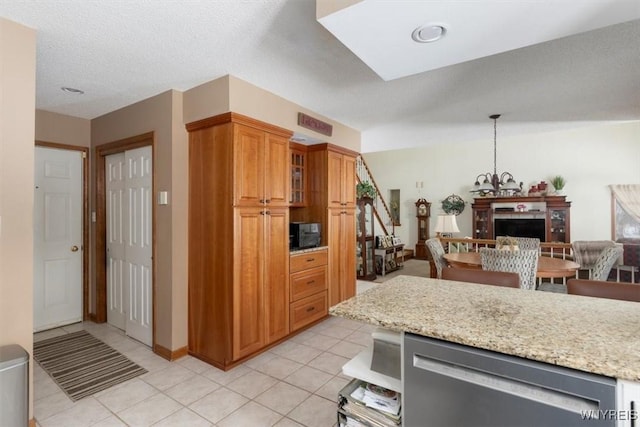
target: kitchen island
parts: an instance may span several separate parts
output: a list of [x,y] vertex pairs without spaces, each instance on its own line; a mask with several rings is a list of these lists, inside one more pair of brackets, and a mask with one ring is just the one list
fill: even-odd
[[396,331],[402,331],[452,342],[625,380],[640,381],[640,304],[636,303],[539,291],[532,291],[408,276],[399,276],[329,309],[331,315],[362,321]]
[[[462,345],[469,349],[494,352],[516,361],[520,358],[597,375],[614,384],[618,383],[616,403],[617,410],[624,410],[623,400],[630,400],[621,393],[623,382],[635,397],[640,379],[640,304],[630,302],[474,284],[408,276],[399,276],[389,281],[330,308],[331,315],[362,321],[392,330],[405,333],[404,346],[411,335]],[[405,354],[402,380],[405,394],[407,390],[406,370],[409,359]],[[411,404],[405,399],[405,410]]]

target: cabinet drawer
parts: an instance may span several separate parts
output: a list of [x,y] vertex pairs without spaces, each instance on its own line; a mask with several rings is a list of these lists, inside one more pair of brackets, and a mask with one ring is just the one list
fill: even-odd
[[307,297],[290,304],[290,328],[292,332],[306,325],[322,318],[328,314],[327,297],[327,291],[323,291],[317,294]]
[[317,293],[327,289],[327,284],[326,280],[327,272],[327,265],[301,271],[291,274],[290,279],[290,291],[291,301],[296,301],[300,299]]
[[321,250],[309,252],[293,255],[290,258],[290,272],[292,273],[303,270],[324,265],[326,265],[328,257],[327,250]]

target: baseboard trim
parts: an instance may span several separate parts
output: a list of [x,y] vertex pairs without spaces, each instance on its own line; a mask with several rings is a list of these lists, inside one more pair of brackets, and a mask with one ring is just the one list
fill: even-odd
[[173,351],[166,348],[160,345],[156,344],[153,347],[153,351],[160,356],[170,361],[176,360],[185,356],[189,353],[186,346]]

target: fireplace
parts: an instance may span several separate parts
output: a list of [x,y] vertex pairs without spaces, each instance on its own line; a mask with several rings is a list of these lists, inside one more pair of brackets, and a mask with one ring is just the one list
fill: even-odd
[[545,218],[498,218],[494,218],[494,239],[498,236],[527,237],[536,238],[540,239],[541,243],[545,241]]

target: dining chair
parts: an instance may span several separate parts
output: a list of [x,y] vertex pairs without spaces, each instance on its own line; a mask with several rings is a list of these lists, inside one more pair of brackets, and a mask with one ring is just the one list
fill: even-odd
[[603,249],[592,267],[590,278],[592,280],[597,280],[606,281],[613,266],[620,258],[623,252],[623,247],[619,246],[610,246]]
[[425,243],[430,254],[437,271],[437,278],[442,278],[442,270],[447,267],[447,263],[443,256],[444,256],[445,252],[441,242],[439,238],[429,238]]
[[483,270],[510,272],[518,273],[520,277],[520,288],[530,290],[536,290],[536,275],[539,253],[538,251],[533,249],[505,250],[490,248],[480,248],[480,257]]
[[520,288],[520,276],[514,272],[510,272],[494,271],[478,269],[456,268],[444,268],[442,271],[442,279],[456,281],[491,285],[515,288]]
[[613,240],[593,240],[591,241],[573,241],[572,244],[574,259],[580,266],[580,270],[588,270],[588,279],[592,279],[592,271],[595,264],[604,249],[617,245]]
[[[540,239],[536,238],[524,237],[511,237],[517,241],[519,249],[526,249],[524,250],[531,249],[540,250]],[[507,236],[497,236],[496,239],[503,238]]]
[[569,279],[567,282],[567,293],[569,294],[613,299],[640,302],[640,287],[636,284],[630,284],[597,280],[575,279]]

